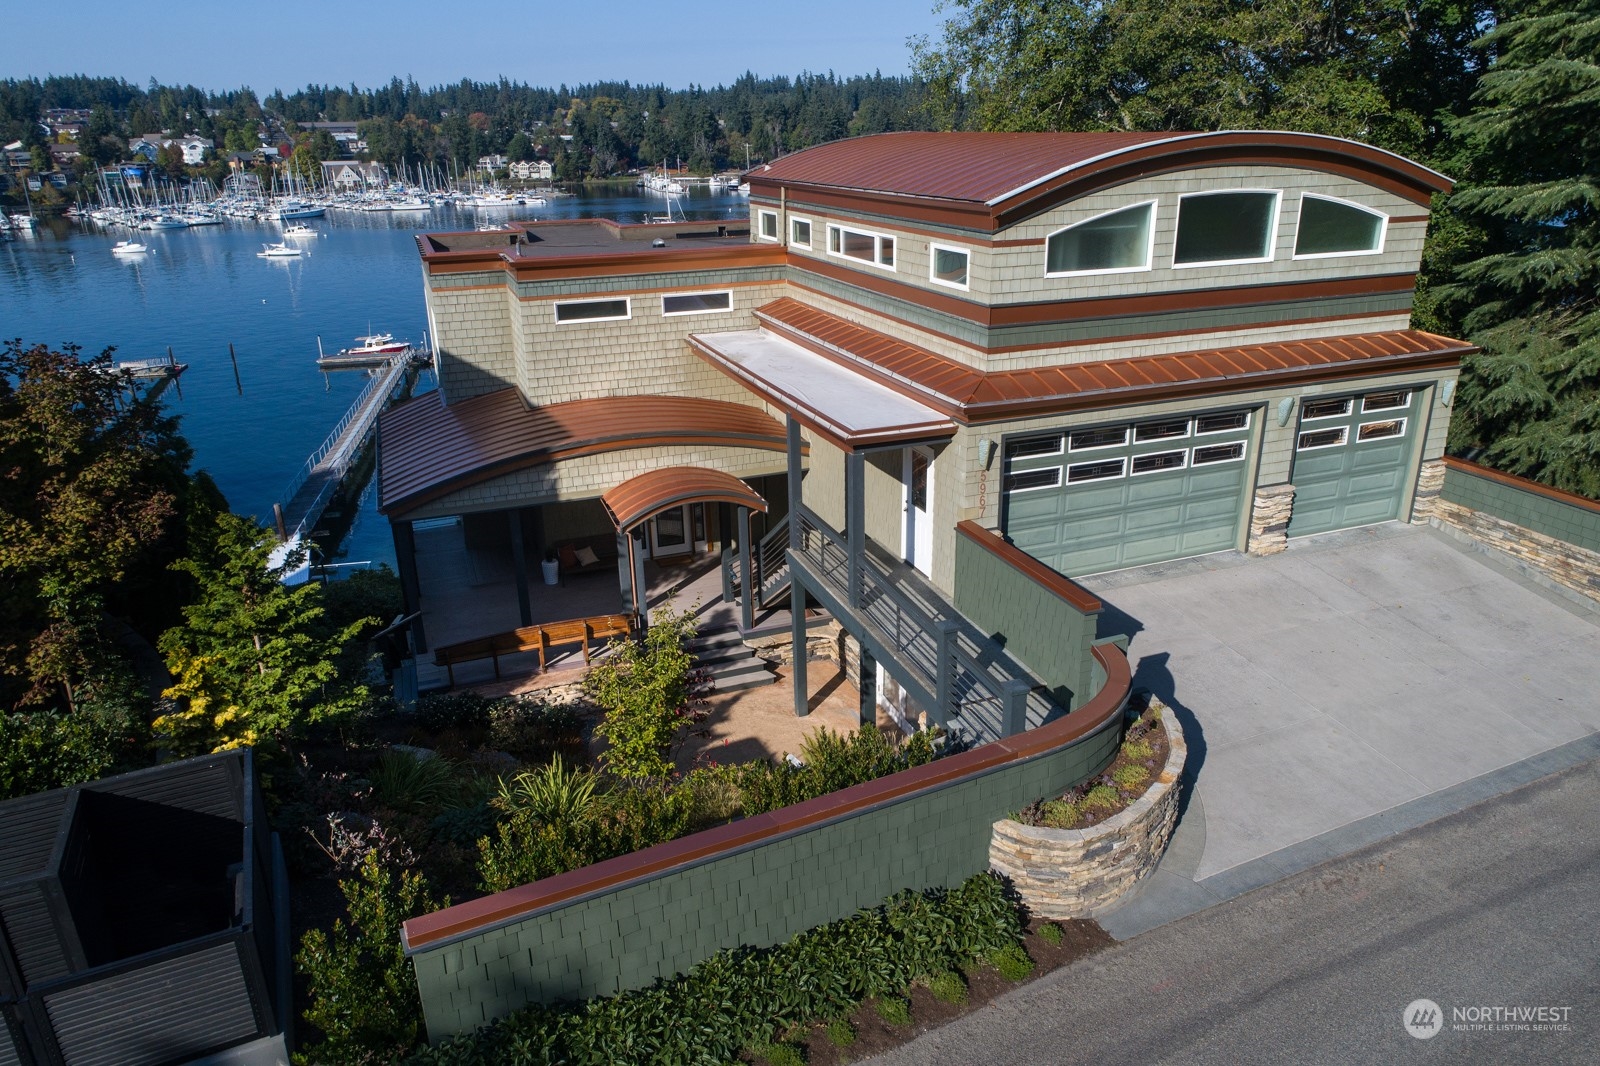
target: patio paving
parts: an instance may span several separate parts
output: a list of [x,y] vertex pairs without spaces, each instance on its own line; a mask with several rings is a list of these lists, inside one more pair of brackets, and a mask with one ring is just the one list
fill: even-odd
[[1266,559],[1227,554],[1112,573],[1082,581],[1107,602],[1101,634],[1128,632],[1136,687],[1147,688],[1175,708],[1190,744],[1189,795],[1169,856],[1133,900],[1103,921],[1114,934],[1123,937],[1416,823],[1521,782],[1525,768],[1600,755],[1600,612],[1543,589],[1518,572],[1429,528],[1388,524],[1292,542],[1289,551]]

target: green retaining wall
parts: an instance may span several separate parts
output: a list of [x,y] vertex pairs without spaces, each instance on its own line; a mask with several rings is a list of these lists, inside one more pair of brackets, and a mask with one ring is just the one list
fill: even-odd
[[992,823],[1038,798],[1064,789],[1105,768],[1113,756],[1122,730],[1113,725],[1058,751],[926,791],[622,888],[555,908],[452,942],[420,949],[412,955],[429,1037],[433,1042],[471,1030],[528,1004],[610,995],[683,972],[717,952],[744,944],[763,948],[876,903],[899,890],[954,885],[987,868]]
[[954,601],[957,608],[1052,689],[1057,702],[1069,709],[1080,705],[1092,695],[1094,664],[1091,648],[1096,636],[1098,613],[1086,613],[959,532],[955,537],[955,576]]
[[1449,502],[1488,514],[1564,542],[1592,551],[1600,552],[1600,509],[1592,509],[1543,494],[1533,488],[1523,489],[1452,466],[1447,466],[1440,496]]

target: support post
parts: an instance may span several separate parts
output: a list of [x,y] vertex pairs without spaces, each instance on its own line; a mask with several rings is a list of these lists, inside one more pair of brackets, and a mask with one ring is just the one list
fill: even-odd
[[938,661],[935,681],[936,689],[936,704],[932,711],[932,717],[935,724],[942,728],[947,727],[952,699],[954,667],[952,648],[955,635],[959,630],[959,624],[947,618],[935,622],[935,635]]
[[753,568],[751,545],[750,508],[740,505],[737,510],[739,549],[741,571],[740,592],[740,602],[742,627],[747,630],[754,628],[754,594],[753,587],[755,579]]
[[845,468],[846,518],[846,533],[848,557],[848,605],[854,609],[861,606],[863,560],[865,552],[864,509],[865,456],[860,450],[847,452]]
[[806,600],[806,591],[796,572],[791,568],[791,593],[792,684],[795,713],[797,717],[806,717],[809,713],[809,693],[807,679],[807,634],[805,622],[804,607]]
[[1002,712],[1002,734],[1007,737],[1016,735],[1026,730],[1026,705],[1031,686],[1024,680],[1013,678],[1004,682],[1001,690]]
[[876,661],[863,643],[856,641],[859,651],[858,687],[859,695],[859,723],[862,727],[875,726],[877,719],[877,676]]
[[632,543],[631,558],[633,565],[633,584],[638,611],[638,625],[641,635],[648,629],[650,604],[648,587],[645,575],[645,564],[643,540],[644,536],[644,525],[635,526],[630,539]]
[[734,555],[734,548],[725,546],[721,552],[721,581],[722,585],[721,596],[722,602],[728,603],[733,601],[734,595],[732,573],[732,566]]
[[532,625],[532,619],[521,510],[513,508],[507,512],[510,530],[510,548],[512,556],[514,582],[516,590],[521,626],[526,627]]
[[401,585],[405,614],[416,616],[410,624],[413,638],[413,651],[418,654],[426,652],[427,648],[420,603],[420,586],[416,562],[414,531],[410,521],[391,521],[391,531],[395,548],[398,573]]
[[803,501],[801,457],[801,443],[800,424],[790,415],[787,420],[787,464],[788,498],[790,518],[789,533],[789,545],[791,550],[797,553],[803,548],[802,532],[798,518]]

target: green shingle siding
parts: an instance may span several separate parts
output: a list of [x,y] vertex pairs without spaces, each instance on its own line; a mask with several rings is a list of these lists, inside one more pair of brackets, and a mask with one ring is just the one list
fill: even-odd
[[1446,469],[1441,495],[1443,499],[1493,516],[1590,551],[1600,551],[1600,513],[1450,467]]

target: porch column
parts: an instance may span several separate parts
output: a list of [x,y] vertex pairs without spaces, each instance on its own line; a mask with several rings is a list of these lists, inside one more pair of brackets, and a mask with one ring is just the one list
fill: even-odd
[[799,525],[799,511],[803,501],[801,455],[801,441],[800,424],[790,415],[787,419],[787,463],[788,499],[790,519],[789,532],[789,543],[791,550],[798,552],[803,547],[801,531]]
[[862,727],[876,725],[877,699],[877,677],[876,662],[864,643],[858,641],[859,653],[858,683],[859,697],[859,722]]
[[627,606],[633,603],[633,586],[632,581],[633,567],[631,547],[632,543],[631,535],[625,531],[619,531],[616,535],[616,545],[618,562],[617,566],[620,592],[623,605]]
[[644,539],[644,527],[642,523],[631,531],[630,541],[631,545],[630,553],[633,569],[632,579],[638,614],[638,624],[641,632],[649,627],[649,591],[645,576]]
[[796,572],[791,567],[790,586],[791,632],[792,648],[792,681],[795,713],[797,717],[806,717],[809,713],[807,673],[807,650],[804,606],[806,601],[806,591]]
[[848,557],[848,605],[853,608],[861,607],[862,569],[865,550],[864,523],[864,499],[865,457],[862,451],[854,450],[845,455],[845,496],[846,534]]
[[507,512],[510,530],[510,543],[513,565],[514,581],[518,601],[520,624],[525,627],[532,624],[530,599],[522,523],[522,514],[520,509],[512,509]]
[[391,521],[391,530],[395,548],[398,574],[401,583],[405,615],[416,615],[410,625],[413,641],[413,651],[420,654],[427,651],[427,647],[422,618],[420,614],[420,587],[416,563],[413,524],[408,521]]
[[753,586],[756,579],[752,563],[750,509],[740,505],[737,510],[739,548],[741,569],[740,596],[742,626],[746,631],[754,627],[754,615]]

